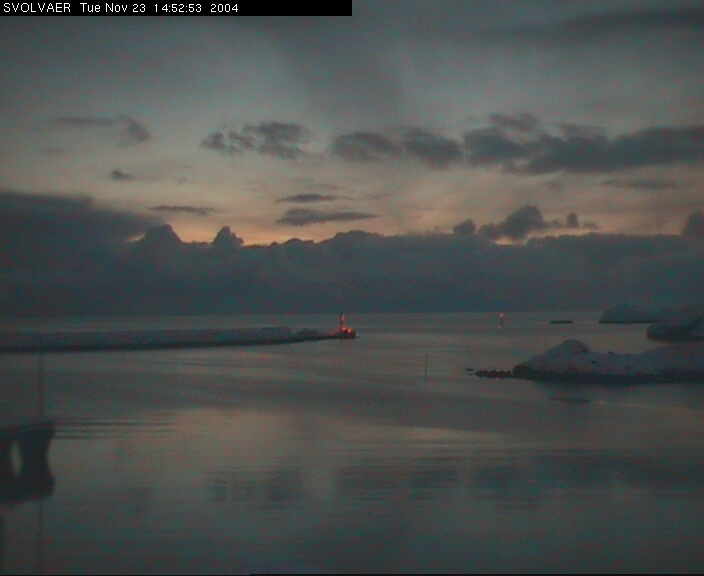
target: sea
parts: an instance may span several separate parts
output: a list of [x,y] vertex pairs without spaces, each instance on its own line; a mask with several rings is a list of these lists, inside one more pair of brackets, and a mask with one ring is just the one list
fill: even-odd
[[[603,351],[636,352],[656,346],[645,338],[645,325],[599,325],[597,310],[553,313],[507,313],[501,328],[497,314],[347,314],[348,324],[357,330],[357,340],[308,342],[282,345],[165,350],[0,355],[0,414],[6,427],[45,419],[53,427],[44,472],[27,471],[17,441],[0,453],[0,568],[9,573],[149,573],[586,571],[704,571],[704,382],[635,385],[561,384],[509,379],[479,379],[473,372],[480,369],[506,369],[571,337]],[[338,316],[330,315],[215,316],[2,320],[0,329],[55,330],[108,330],[176,328],[224,328],[283,325],[294,328],[335,329]],[[572,319],[572,324],[549,324],[554,319]]]

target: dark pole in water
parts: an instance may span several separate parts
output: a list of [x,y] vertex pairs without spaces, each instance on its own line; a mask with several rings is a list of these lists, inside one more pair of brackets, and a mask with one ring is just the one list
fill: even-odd
[[425,355],[425,361],[424,378],[424,382],[426,382],[427,384],[428,376],[428,364],[429,356],[427,352]]
[[38,337],[39,342],[38,361],[38,371],[37,394],[37,411],[39,418],[43,419],[45,415],[44,402],[44,361],[41,334]]
[[44,523],[44,506],[43,499],[39,501],[38,508],[38,534],[36,551],[37,569],[37,574],[44,574]]

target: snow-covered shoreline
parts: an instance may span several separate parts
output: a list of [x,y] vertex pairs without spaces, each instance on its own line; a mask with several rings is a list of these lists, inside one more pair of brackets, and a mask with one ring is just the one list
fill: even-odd
[[689,342],[704,341],[704,315],[698,312],[689,310],[684,310],[679,313],[673,315],[662,321],[649,326],[647,332],[647,337],[652,340],[674,342]]
[[515,366],[512,372],[514,377],[535,380],[548,380],[590,381],[649,382],[676,381],[704,379],[704,344],[690,343],[682,345],[661,347],[634,354],[626,354],[593,351],[585,344],[577,340],[567,340],[559,345],[522,363]]

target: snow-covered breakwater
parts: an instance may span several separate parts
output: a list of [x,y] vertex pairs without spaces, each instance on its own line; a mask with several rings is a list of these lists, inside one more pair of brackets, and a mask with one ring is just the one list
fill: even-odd
[[10,332],[0,333],[0,352],[51,352],[126,349],[133,350],[148,349],[278,344],[328,339],[336,339],[346,337],[334,332],[329,333],[312,330],[293,331],[288,327],[263,327],[259,328],[152,330],[126,331],[54,332],[50,333],[28,332]]
[[561,344],[514,367],[513,377],[536,380],[547,379],[557,380],[633,382],[651,382],[694,380],[704,380],[704,345],[694,344],[661,347],[634,354],[624,354],[592,351],[586,344],[576,340],[567,340]]

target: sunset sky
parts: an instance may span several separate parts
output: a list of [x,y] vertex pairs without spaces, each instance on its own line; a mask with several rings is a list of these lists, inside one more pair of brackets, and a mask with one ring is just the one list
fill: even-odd
[[388,235],[448,231],[468,218],[478,226],[499,222],[524,205],[536,205],[550,223],[578,214],[574,234],[595,230],[630,234],[679,233],[690,212],[704,207],[704,12],[700,1],[612,1],[604,2],[534,1],[530,2],[450,1],[393,3],[354,1],[352,18],[3,18],[0,22],[0,45],[3,56],[0,98],[0,188],[9,193],[91,197],[101,207],[147,215],[172,225],[183,240],[209,240],[226,224],[249,245],[296,238],[321,240],[354,228]]

